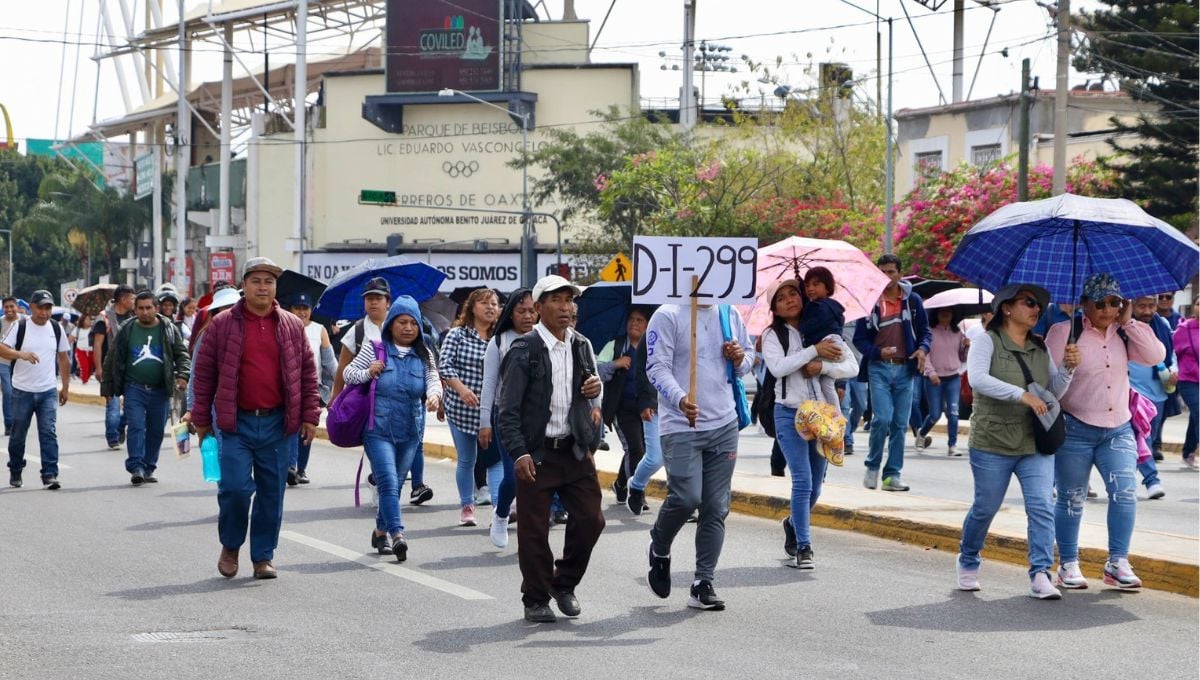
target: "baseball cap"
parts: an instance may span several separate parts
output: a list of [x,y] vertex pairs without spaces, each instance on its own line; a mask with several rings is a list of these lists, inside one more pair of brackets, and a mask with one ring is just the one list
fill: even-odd
[[312,307],[313,303],[312,296],[304,291],[293,295],[288,298],[287,303],[287,307],[300,307],[298,306]]
[[1083,286],[1082,297],[1088,299],[1095,301],[1103,300],[1111,296],[1122,298],[1121,288],[1118,282],[1111,274],[1105,273],[1094,273],[1086,279]]
[[281,275],[283,270],[271,260],[265,257],[258,257],[247,260],[243,268],[242,275],[243,279],[251,273],[259,271],[270,273],[277,278]]
[[803,295],[804,293],[804,287],[796,278],[789,278],[775,281],[770,284],[767,289],[765,299],[771,311],[774,312],[774,300],[779,290],[787,286],[792,286]]
[[390,300],[392,296],[390,284],[386,278],[382,277],[374,277],[368,281],[362,294],[364,296],[371,294],[383,295]]
[[538,280],[533,287],[532,295],[533,301],[540,301],[544,295],[564,288],[570,289],[573,296],[578,296],[582,293],[578,287],[559,275],[548,275]]
[[32,293],[30,300],[31,306],[36,306],[53,305],[54,301],[53,297],[49,291],[45,290],[37,290]]

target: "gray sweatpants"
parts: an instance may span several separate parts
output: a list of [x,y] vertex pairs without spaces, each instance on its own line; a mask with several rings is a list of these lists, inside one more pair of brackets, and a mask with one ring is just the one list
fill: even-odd
[[695,579],[712,581],[724,541],[725,519],[729,511],[731,494],[731,481],[737,458],[738,431],[736,420],[714,430],[671,433],[662,436],[662,452],[668,480],[668,496],[651,531],[653,551],[656,555],[668,556],[674,539],[695,509],[700,508],[695,542],[696,554]]

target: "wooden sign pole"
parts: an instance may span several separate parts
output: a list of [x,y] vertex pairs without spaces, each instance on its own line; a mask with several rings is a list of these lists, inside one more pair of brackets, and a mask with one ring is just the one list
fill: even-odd
[[[690,335],[690,346],[689,357],[690,361],[689,382],[688,401],[696,404],[697,376],[697,333],[698,311],[698,276],[693,275],[691,282]],[[693,429],[697,425],[694,418],[689,417],[689,424]]]

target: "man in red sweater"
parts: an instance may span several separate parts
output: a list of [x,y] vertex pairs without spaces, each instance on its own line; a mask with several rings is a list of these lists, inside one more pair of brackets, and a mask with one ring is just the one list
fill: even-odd
[[243,267],[243,299],[211,321],[193,366],[195,399],[191,410],[193,423],[201,441],[213,433],[213,405],[216,405],[216,435],[221,445],[221,479],[218,485],[220,555],[217,571],[229,579],[238,572],[239,552],[249,529],[254,578],[273,579],[278,575],[272,562],[280,530],[286,475],[297,435],[306,444],[314,437],[319,415],[319,394],[315,366],[301,320],[278,305],[275,299],[276,280],[283,271],[268,258],[249,259]]

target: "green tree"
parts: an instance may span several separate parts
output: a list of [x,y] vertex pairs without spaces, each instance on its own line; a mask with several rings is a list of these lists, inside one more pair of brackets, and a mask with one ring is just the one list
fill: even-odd
[[1197,224],[1197,142],[1200,137],[1200,102],[1198,76],[1200,44],[1197,33],[1198,12],[1196,3],[1173,0],[1100,0],[1107,8],[1079,14],[1071,20],[1085,36],[1075,52],[1074,67],[1081,71],[1114,76],[1133,99],[1156,105],[1158,111],[1140,115],[1135,122],[1125,123],[1114,118],[1110,122],[1119,133],[1134,133],[1139,141],[1124,146],[1114,139],[1111,146],[1128,155],[1116,165],[1125,196],[1140,202],[1150,213],[1185,229]]
[[[27,216],[39,204],[38,189],[46,176],[69,171],[69,165],[58,159],[36,156],[23,156],[14,151],[2,151],[0,155],[0,229],[12,230],[13,278],[13,293],[26,298],[33,290],[41,288],[56,291],[62,281],[77,278],[81,270],[71,253],[69,245],[63,235],[30,229],[23,223]],[[9,262],[6,257],[0,257],[0,286],[7,288]],[[9,244],[1,243],[0,253],[6,254]]]

